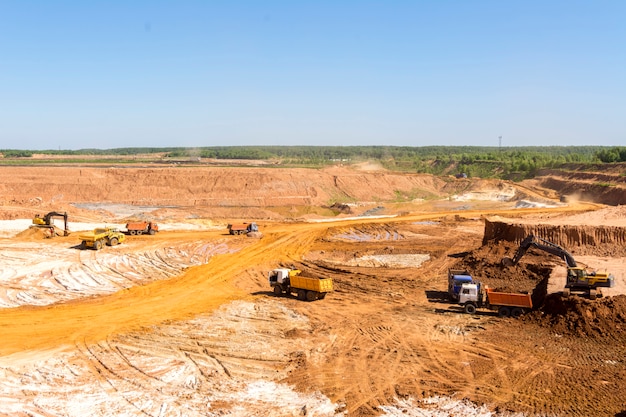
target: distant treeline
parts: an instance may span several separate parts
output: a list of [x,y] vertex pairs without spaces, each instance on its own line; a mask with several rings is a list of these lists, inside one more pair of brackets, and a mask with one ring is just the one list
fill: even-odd
[[105,156],[117,155],[121,157],[143,154],[161,154],[165,160],[190,160],[194,158],[208,158],[222,160],[279,160],[282,165],[311,166],[322,166],[339,163],[351,163],[363,161],[378,161],[386,168],[394,170],[437,174],[445,174],[518,179],[530,178],[541,168],[555,168],[572,163],[581,164],[626,162],[626,147],[575,146],[515,147],[437,146],[411,147],[385,146],[221,146],[217,147],[183,148],[133,148],[31,151],[19,150],[0,150],[5,158],[28,158],[34,154],[67,155],[76,157],[100,155]]

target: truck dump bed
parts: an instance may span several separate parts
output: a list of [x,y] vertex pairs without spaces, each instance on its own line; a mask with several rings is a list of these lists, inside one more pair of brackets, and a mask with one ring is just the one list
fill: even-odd
[[489,288],[486,288],[487,299],[490,304],[496,306],[502,306],[519,307],[528,309],[532,309],[532,299],[530,294],[514,293],[510,293],[496,292]]
[[[145,222],[130,222],[126,224],[126,228],[130,230],[144,230],[148,228],[151,224],[150,222],[147,222],[143,221]],[[152,227],[156,228],[155,226],[157,225],[153,224],[152,223]]]
[[310,290],[322,293],[331,292],[333,289],[333,284],[332,279],[328,278],[321,279],[317,278],[298,276],[300,275],[290,276],[290,286],[294,288]]
[[146,228],[148,224],[147,222],[130,222],[126,224],[126,228],[129,229],[137,229],[142,230]]
[[82,240],[87,241],[91,241],[104,237],[108,233],[107,229],[99,228],[97,228],[90,232],[85,232],[80,235],[79,234],[79,239]]

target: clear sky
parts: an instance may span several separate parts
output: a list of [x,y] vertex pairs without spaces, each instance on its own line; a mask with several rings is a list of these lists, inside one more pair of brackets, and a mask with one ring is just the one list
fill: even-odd
[[75,149],[90,148],[258,145],[386,145],[409,146],[442,145],[497,146],[502,135],[502,146],[583,145],[626,146],[626,1],[529,0],[313,1],[47,1],[0,0],[0,149]]

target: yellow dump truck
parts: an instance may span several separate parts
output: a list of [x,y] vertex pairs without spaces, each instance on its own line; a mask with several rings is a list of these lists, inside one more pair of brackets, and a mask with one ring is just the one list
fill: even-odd
[[273,291],[276,296],[295,293],[299,300],[303,300],[312,301],[325,298],[326,294],[333,291],[333,282],[331,278],[321,278],[303,276],[302,271],[295,269],[280,268],[272,270],[268,274],[268,279],[271,287],[273,287]]
[[125,241],[125,235],[116,228],[112,227],[105,227],[103,228],[96,228],[93,232],[80,235],[79,238],[81,241],[81,249],[92,248],[99,251],[104,245],[114,246]]

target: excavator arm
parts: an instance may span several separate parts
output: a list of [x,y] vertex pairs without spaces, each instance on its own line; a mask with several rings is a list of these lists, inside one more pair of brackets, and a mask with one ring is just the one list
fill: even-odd
[[566,265],[570,268],[577,267],[577,263],[571,254],[566,250],[560,246],[544,239],[539,238],[531,234],[526,237],[521,243],[516,253],[513,258],[503,258],[502,263],[506,266],[511,266],[517,264],[531,246],[559,257],[565,261]]

